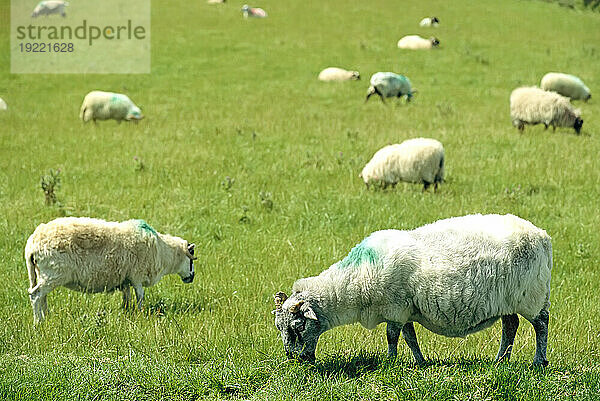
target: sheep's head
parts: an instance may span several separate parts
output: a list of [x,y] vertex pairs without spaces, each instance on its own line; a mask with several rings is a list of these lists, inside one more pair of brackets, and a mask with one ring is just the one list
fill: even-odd
[[575,120],[574,124],[574,128],[577,134],[579,134],[581,130],[583,124],[583,120],[581,117],[577,117]]
[[144,118],[144,116],[141,112],[141,111],[137,106],[133,106],[129,111],[126,117],[126,120],[130,121],[133,120],[140,120]]
[[303,293],[294,293],[289,299],[284,292],[279,292],[273,296],[276,308],[273,312],[275,315],[275,325],[280,332],[286,354],[290,358],[296,358],[302,360],[315,361],[315,352],[319,336],[325,331],[325,326],[319,319],[315,310],[315,305],[312,305],[310,301],[303,299]]
[[360,80],[360,73],[357,71],[352,71],[352,75],[351,79],[356,80]]
[[431,17],[431,20],[432,24],[436,25],[439,24],[439,20],[438,18],[434,16],[435,17]]
[[431,37],[430,40],[432,44],[432,47],[436,47],[439,46],[440,42],[436,37]]

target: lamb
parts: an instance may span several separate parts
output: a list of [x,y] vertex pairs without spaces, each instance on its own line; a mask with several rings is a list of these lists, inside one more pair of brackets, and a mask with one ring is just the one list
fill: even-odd
[[80,111],[80,117],[84,123],[93,120],[95,124],[97,120],[103,120],[114,119],[120,124],[122,120],[131,121],[137,121],[144,118],[139,108],[133,103],[129,97],[123,94],[99,91],[92,91],[85,96]]
[[408,35],[403,37],[399,40],[397,44],[398,48],[414,50],[429,49],[437,47],[440,43],[438,39],[434,37],[427,39],[423,38],[418,35]]
[[427,17],[422,19],[419,24],[420,27],[437,27],[439,24],[439,20],[438,18],[434,16],[435,17]]
[[547,91],[553,91],[570,98],[573,100],[583,100],[587,102],[591,97],[590,89],[585,85],[581,79],[573,75],[561,73],[550,72],[543,76],[540,84],[541,88]]
[[8,108],[7,104],[1,97],[0,99],[0,111],[6,111]]
[[502,338],[496,361],[509,361],[521,315],[532,324],[536,335],[536,349],[532,364],[547,366],[546,358],[552,254],[551,237],[528,221],[512,215],[481,215],[477,214],[446,219],[410,231],[388,230],[374,232],[351,250],[347,257],[331,266],[318,276],[296,280],[290,298],[283,292],[275,293],[275,324],[281,335],[287,357],[314,361],[318,338],[324,332],[337,326],[359,322],[366,328],[372,329],[382,322],[387,322],[388,357],[396,357],[398,339],[401,332],[418,365],[426,363],[415,336],[413,322],[417,322],[432,332],[449,337],[463,337],[489,327],[500,318],[502,322]]
[[344,69],[335,67],[330,67],[323,70],[319,73],[318,78],[321,81],[341,81],[356,80],[360,80],[360,73],[357,71],[348,71]]
[[66,17],[65,7],[69,6],[68,2],[60,0],[49,0],[47,1],[40,1],[34,9],[31,16],[33,18],[44,15],[48,16],[54,14],[59,14],[63,17]]
[[138,309],[141,309],[144,296],[144,287],[154,286],[163,276],[170,274],[178,274],[184,283],[191,283],[194,278],[194,245],[178,237],[158,233],[143,220],[130,220],[122,222],[108,222],[100,219],[67,217],[55,219],[45,224],[40,224],[28,239],[24,253],[30,282],[29,295],[33,310],[34,324],[44,320],[47,314],[47,294],[57,287],[63,286],[73,290],[89,293],[123,291],[123,308],[129,308],[131,303],[130,286],[135,290]]
[[243,5],[242,9],[243,15],[246,18],[250,17],[255,18],[265,18],[268,16],[265,10],[261,8],[257,8],[251,7],[247,5]]
[[535,125],[542,123],[546,128],[551,125],[554,131],[557,127],[573,127],[578,135],[579,134],[584,120],[580,116],[580,111],[573,108],[568,98],[554,92],[548,92],[536,87],[521,87],[516,89],[511,93],[510,100],[510,112],[513,125],[523,132],[525,124]]
[[373,94],[377,94],[383,103],[385,103],[384,98],[395,97],[401,98],[402,96],[406,96],[407,102],[410,102],[413,96],[417,91],[413,89],[408,78],[402,75],[391,72],[377,72],[371,76],[370,85],[365,101],[366,103]]
[[383,185],[384,190],[389,184],[393,187],[400,181],[419,183],[424,183],[423,191],[427,190],[432,183],[435,191],[444,178],[444,172],[445,154],[443,146],[440,142],[434,139],[422,138],[416,138],[404,141],[400,144],[388,145],[377,151],[372,158],[365,166],[360,175],[368,188],[373,182]]

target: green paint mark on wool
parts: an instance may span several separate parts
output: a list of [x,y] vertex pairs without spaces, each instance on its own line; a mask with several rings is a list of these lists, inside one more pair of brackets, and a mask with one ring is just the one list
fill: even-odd
[[377,252],[371,247],[366,244],[366,239],[354,247],[346,257],[340,262],[338,266],[339,268],[354,267],[358,266],[364,263],[368,263],[372,265],[376,264],[379,258]]
[[151,233],[149,234],[157,235],[157,233],[146,221],[142,220],[137,220],[138,226],[139,229],[146,233]]

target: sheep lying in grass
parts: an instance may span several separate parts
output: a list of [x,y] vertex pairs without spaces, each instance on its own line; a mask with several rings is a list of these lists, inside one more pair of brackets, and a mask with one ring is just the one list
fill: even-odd
[[439,24],[439,19],[436,17],[426,17],[421,20],[419,24],[420,27],[437,27]]
[[553,127],[553,131],[557,127],[573,127],[579,135],[583,123],[579,110],[574,109],[568,98],[553,92],[545,91],[536,87],[522,87],[516,89],[511,93],[510,100],[510,109],[512,122],[514,126],[523,131],[526,124],[534,125],[539,124],[544,124],[546,130],[549,125]]
[[139,108],[133,103],[129,97],[123,94],[99,91],[92,91],[85,96],[80,111],[80,118],[85,122],[100,120],[114,119],[119,123],[124,120],[129,121],[137,121],[144,118]]
[[0,111],[6,111],[8,108],[7,104],[1,97],[0,99]]
[[380,97],[381,101],[385,103],[384,98],[395,97],[401,98],[402,96],[406,96],[407,102],[410,102],[413,96],[417,91],[413,89],[408,78],[402,75],[391,72],[377,72],[371,76],[370,83],[370,88],[369,86],[365,102],[369,100],[370,96],[376,94]]
[[89,293],[108,292],[119,290],[123,292],[123,305],[126,309],[131,303],[130,287],[134,288],[138,308],[141,308],[144,295],[144,288],[154,285],[164,276],[170,274],[178,274],[186,284],[194,280],[194,245],[178,237],[158,233],[143,220],[130,220],[123,222],[108,222],[99,219],[85,218],[58,218],[46,224],[40,224],[29,238],[25,248],[25,258],[28,270],[30,284],[29,293],[35,323],[41,322],[47,314],[47,294],[57,287],[62,286],[75,290]]
[[417,322],[432,332],[449,337],[463,337],[489,327],[498,319],[502,319],[502,338],[496,361],[509,361],[520,315],[532,323],[536,336],[536,348],[533,365],[547,365],[546,357],[552,253],[551,239],[546,233],[529,222],[513,215],[468,215],[439,221],[410,231],[386,230],[373,233],[352,249],[346,258],[334,264],[318,276],[296,280],[290,298],[280,291],[275,296],[275,324],[281,335],[286,353],[290,357],[314,360],[318,338],[324,332],[337,326],[359,322],[366,328],[372,329],[382,322],[387,322],[388,356],[396,356],[398,339],[401,332],[418,365],[425,362],[416,338],[413,323]]
[[252,17],[253,18],[265,18],[268,16],[265,10],[261,8],[257,8],[251,7],[245,4],[242,8],[243,16],[246,18]]
[[590,89],[585,85],[581,79],[573,75],[568,74],[551,72],[544,75],[541,81],[541,88],[547,91],[553,91],[570,98],[574,100],[583,100],[587,102],[591,97]]
[[318,79],[321,81],[341,81],[356,80],[360,80],[360,75],[358,71],[350,71],[343,69],[335,67],[329,67],[319,72]]
[[43,15],[47,16],[55,14],[61,15],[62,17],[66,17],[66,13],[65,8],[70,4],[66,1],[54,0],[48,0],[46,1],[40,1],[34,9],[32,13],[31,17],[35,18],[39,16]]
[[400,39],[397,44],[398,48],[405,49],[416,50],[425,49],[429,49],[437,47],[440,43],[438,39],[434,37],[427,39],[423,38],[418,35],[407,35]]
[[389,185],[394,186],[400,181],[419,183],[425,184],[423,190],[427,190],[430,185],[434,183],[434,190],[437,190],[438,184],[442,182],[444,177],[444,168],[445,158],[443,145],[435,139],[422,138],[408,139],[400,144],[390,145],[378,150],[362,170],[360,176],[368,187],[377,182],[385,188]]

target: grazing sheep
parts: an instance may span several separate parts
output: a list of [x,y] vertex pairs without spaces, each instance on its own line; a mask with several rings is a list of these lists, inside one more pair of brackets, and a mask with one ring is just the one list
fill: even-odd
[[207,0],[207,3],[210,4],[222,4],[226,2],[226,0]]
[[6,111],[8,108],[7,104],[1,97],[0,99],[0,111]]
[[553,91],[570,98],[574,100],[583,100],[587,102],[591,97],[590,89],[585,85],[581,79],[573,75],[568,74],[551,72],[544,75],[541,81],[541,88],[547,91]]
[[437,27],[439,24],[439,19],[436,17],[426,17],[421,20],[419,24],[420,27]]
[[325,69],[319,73],[318,79],[322,81],[341,81],[356,80],[360,80],[360,75],[358,71],[348,71],[340,68],[334,67],[330,67]]
[[261,8],[257,8],[251,7],[245,4],[242,8],[243,16],[246,18],[252,17],[253,18],[265,18],[268,16],[266,12]]
[[535,125],[542,123],[547,128],[550,124],[555,131],[555,127],[573,127],[579,135],[583,122],[580,116],[580,111],[573,108],[568,98],[553,92],[545,91],[536,87],[521,87],[516,89],[511,93],[510,100],[510,109],[512,122],[514,126],[523,132],[525,124]]
[[65,7],[69,6],[68,2],[60,0],[50,0],[48,1],[42,1],[35,7],[31,16],[33,18],[43,15],[48,16],[54,14],[59,14],[63,17],[66,17]]
[[398,48],[405,49],[415,50],[426,49],[430,49],[438,46],[440,42],[437,38],[433,37],[427,39],[423,38],[418,35],[407,35],[400,39],[397,44]]
[[47,315],[47,294],[57,287],[62,286],[75,290],[89,293],[108,292],[119,290],[123,292],[123,307],[128,308],[131,302],[130,286],[134,288],[138,309],[141,308],[144,295],[144,288],[154,285],[164,276],[170,274],[178,274],[186,284],[194,280],[194,245],[180,238],[157,232],[143,220],[130,220],[123,222],[109,222],[99,219],[70,217],[56,219],[45,224],[40,224],[29,238],[25,248],[25,258],[28,270],[30,284],[29,293],[35,323],[41,322]]
[[441,220],[410,231],[388,230],[374,232],[351,250],[347,257],[334,264],[318,276],[296,280],[290,298],[280,291],[275,296],[275,324],[280,332],[287,356],[314,361],[318,336],[333,327],[360,322],[365,328],[372,329],[382,322],[387,322],[388,356],[396,356],[398,339],[401,332],[417,363],[425,362],[416,338],[413,323],[417,322],[432,332],[449,337],[463,337],[489,327],[498,319],[502,319],[502,338],[496,361],[509,361],[520,315],[532,323],[536,336],[536,348],[533,365],[547,365],[546,356],[552,259],[551,239],[545,231],[518,217],[509,215],[472,215]]
[[83,101],[80,112],[80,118],[85,122],[100,120],[114,119],[120,124],[122,120],[131,121],[137,121],[144,118],[139,108],[132,102],[128,96],[116,93],[99,91],[92,91],[86,95]]
[[365,102],[374,94],[379,95],[381,101],[385,103],[384,98],[391,97],[396,97],[400,98],[405,95],[407,102],[410,102],[413,95],[417,91],[413,89],[408,78],[402,75],[391,72],[377,72],[371,76],[370,83],[370,88],[369,86]]
[[400,144],[388,145],[377,151],[371,159],[365,166],[359,176],[363,179],[368,188],[372,183],[381,183],[385,189],[389,184],[393,187],[400,181],[424,184],[424,192],[433,182],[435,191],[444,178],[444,167],[445,157],[443,145],[435,139],[421,138],[405,140]]

